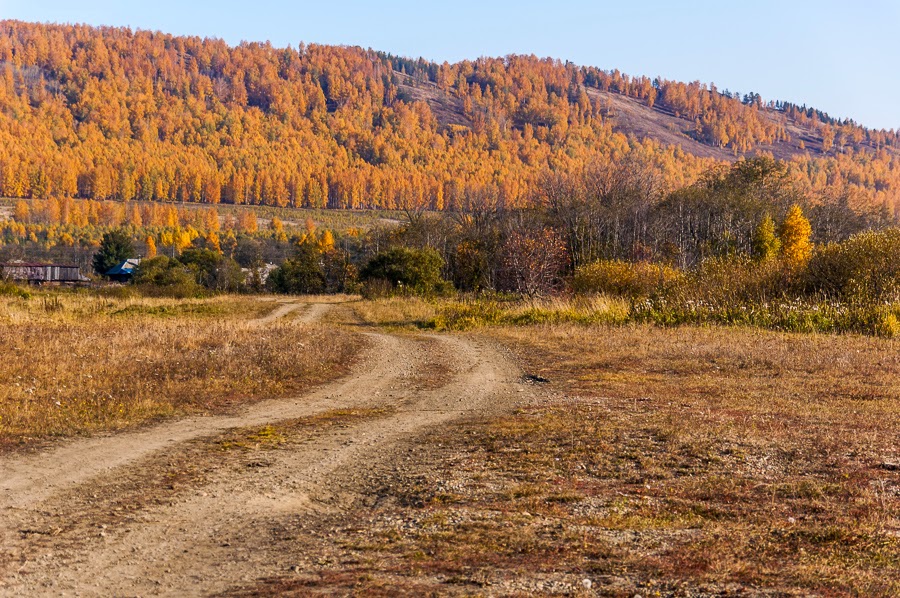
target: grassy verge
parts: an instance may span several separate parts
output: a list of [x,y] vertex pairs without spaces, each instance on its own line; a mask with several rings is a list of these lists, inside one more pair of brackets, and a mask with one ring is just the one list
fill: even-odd
[[462,331],[488,327],[519,326],[572,323],[585,325],[608,324],[637,324],[648,323],[666,327],[708,325],[742,326],[789,332],[857,333],[888,338],[900,337],[900,304],[844,304],[831,301],[789,301],[762,303],[722,303],[615,298],[601,295],[545,299],[523,299],[515,297],[471,297],[424,299],[412,297],[379,299],[357,303],[356,309],[362,319],[369,323],[390,328],[421,328],[439,331]]
[[440,331],[459,331],[486,327],[509,326],[525,326],[539,324],[576,323],[580,324],[625,323],[629,316],[629,307],[626,301],[601,297],[566,299],[562,298],[525,300],[515,297],[478,298],[462,296],[458,298],[440,298],[426,299],[415,297],[398,297],[358,301],[353,308],[365,323],[392,329],[416,328]]
[[734,326],[750,326],[774,330],[792,332],[857,333],[891,338],[900,337],[900,304],[866,302],[862,303],[845,303],[827,300],[812,301],[799,299],[764,302],[729,302],[673,301],[657,298],[632,302],[628,319],[635,322],[646,322],[664,326],[710,324]]
[[12,296],[0,296],[0,343],[5,349],[0,355],[0,449],[31,444],[44,438],[127,428],[158,417],[222,410],[247,401],[290,395],[344,372],[360,344],[349,333],[284,318],[261,327],[252,320],[276,308],[272,300],[249,297],[221,297],[193,300],[101,296],[95,293],[38,292],[28,299]]

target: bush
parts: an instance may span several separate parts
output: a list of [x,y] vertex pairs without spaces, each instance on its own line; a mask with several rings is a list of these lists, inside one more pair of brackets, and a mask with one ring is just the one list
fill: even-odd
[[0,296],[6,296],[19,298],[27,300],[31,298],[31,292],[21,287],[10,281],[0,279]]
[[887,313],[882,316],[880,320],[876,323],[875,330],[875,334],[887,338],[896,338],[900,337],[900,319],[896,313]]
[[195,282],[209,289],[217,291],[234,292],[242,290],[246,278],[238,263],[234,260],[210,249],[192,248],[184,251],[176,260],[185,265],[194,276]]
[[578,268],[575,273],[573,284],[575,292],[579,294],[605,294],[631,298],[647,297],[654,293],[660,293],[669,288],[682,277],[681,273],[668,266],[643,262],[633,263],[620,260],[602,260]]
[[322,258],[316,247],[310,243],[302,243],[296,250],[294,257],[287,259],[282,265],[271,272],[267,280],[267,285],[273,292],[293,294],[315,294],[322,293],[325,289],[326,278]]
[[538,230],[512,231],[501,249],[502,266],[500,284],[502,290],[517,292],[532,298],[546,296],[562,287],[562,274],[566,267],[568,260],[565,243],[553,229],[546,228]]
[[441,273],[444,263],[440,255],[433,249],[420,250],[404,247],[396,247],[376,254],[364,267],[360,273],[360,278],[363,283],[363,295],[369,297],[399,294],[408,294],[425,296],[442,295],[453,290],[452,284],[443,278]]
[[188,267],[177,260],[162,256],[158,256],[154,258],[143,260],[136,269],[132,282],[140,288],[143,294],[151,296],[163,296],[181,298],[197,297],[204,295],[204,288],[196,283],[195,274]]
[[807,293],[818,293],[829,297],[855,302],[900,302],[900,229],[894,228],[882,231],[862,233],[843,242],[830,244],[817,250],[807,265],[804,278]]
[[703,261],[700,266],[680,279],[669,294],[672,299],[684,301],[702,301],[724,307],[737,306],[776,300],[794,293],[796,284],[790,269],[785,268],[782,262],[775,260],[756,262],[744,256],[712,258]]

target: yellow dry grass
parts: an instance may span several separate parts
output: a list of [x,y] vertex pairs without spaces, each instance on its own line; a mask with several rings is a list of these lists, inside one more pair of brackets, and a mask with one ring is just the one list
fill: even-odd
[[368,300],[361,300],[353,303],[353,309],[360,319],[367,324],[383,327],[392,330],[420,326],[435,316],[437,309],[436,302],[416,297],[393,297]]
[[349,333],[284,318],[261,326],[252,321],[276,308],[274,298],[226,296],[193,300],[101,296],[95,293],[69,292],[38,292],[30,300],[0,296],[0,406],[0,449],[53,437],[132,427],[155,418],[191,413],[222,410],[247,401],[289,395],[344,372],[359,344]]

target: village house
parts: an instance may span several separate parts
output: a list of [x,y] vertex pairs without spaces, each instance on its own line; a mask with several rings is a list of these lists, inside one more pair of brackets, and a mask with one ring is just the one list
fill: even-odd
[[141,258],[129,258],[118,264],[106,272],[105,275],[111,280],[117,282],[127,283],[131,281],[134,275],[134,271],[141,262]]
[[81,274],[79,267],[74,265],[64,265],[44,263],[12,262],[0,264],[0,276],[4,279],[32,284],[75,284],[91,282],[88,278]]

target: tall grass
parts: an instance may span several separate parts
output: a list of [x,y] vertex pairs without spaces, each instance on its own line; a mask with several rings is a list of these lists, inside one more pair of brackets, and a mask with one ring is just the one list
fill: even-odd
[[629,316],[629,310],[627,301],[601,296],[590,297],[513,300],[506,300],[487,298],[473,298],[440,304],[435,315],[423,323],[424,327],[440,331],[449,330],[464,330],[487,326],[520,326],[540,324],[574,323],[583,324],[620,324],[626,322]]
[[127,428],[156,418],[191,413],[223,410],[244,402],[289,395],[343,372],[359,344],[349,333],[286,318],[260,327],[252,319],[276,307],[273,302],[243,297],[222,296],[210,299],[184,301],[150,298],[111,298],[84,293],[38,293],[31,301],[0,296],[0,406],[0,448],[47,438]]

